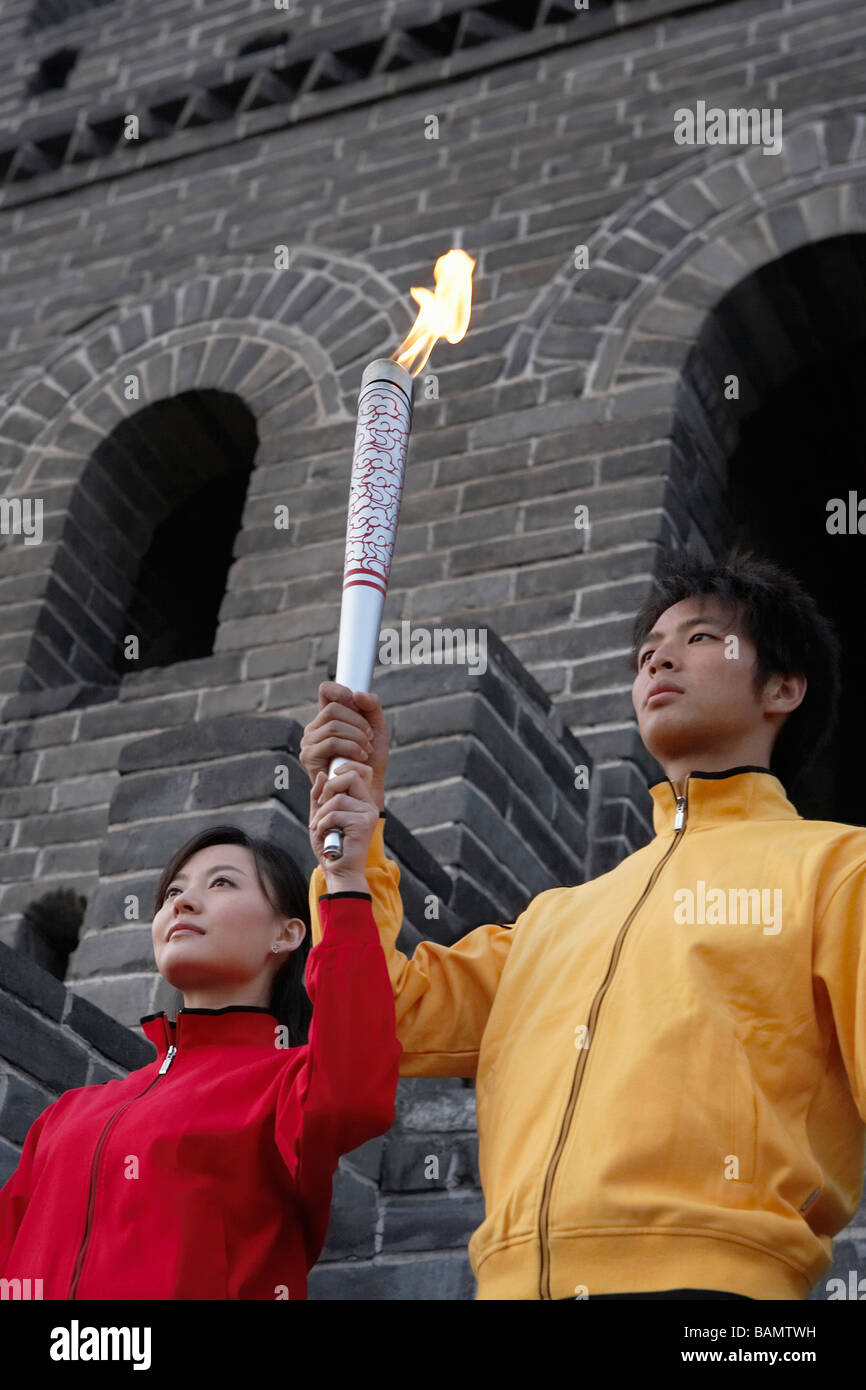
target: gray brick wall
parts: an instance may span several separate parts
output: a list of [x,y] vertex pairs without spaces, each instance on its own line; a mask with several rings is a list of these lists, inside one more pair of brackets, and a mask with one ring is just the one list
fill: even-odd
[[[383,671],[379,682],[395,741],[388,797],[407,885],[407,942],[420,930],[416,905],[425,884],[443,898],[443,940],[481,920],[506,919],[542,883],[604,872],[652,834],[646,783],[660,772],[635,735],[627,657],[630,618],[652,585],[661,547],[674,543],[717,554],[733,532],[723,493],[732,437],[754,398],[721,412],[711,381],[737,368],[760,391],[807,350],[808,323],[796,342],[772,320],[754,277],[781,256],[866,229],[866,118],[862,112],[864,16],[857,0],[738,0],[698,7],[669,0],[624,0],[578,17],[545,0],[524,30],[478,40],[468,2],[304,3],[284,17],[266,3],[55,5],[54,21],[24,37],[32,0],[6,0],[0,21],[0,495],[44,498],[46,536],[39,547],[0,535],[0,817],[0,938],[10,944],[24,910],[50,887],[79,889],[90,906],[71,993],[120,1016],[134,1004],[124,983],[142,963],[106,917],[116,844],[135,827],[136,792],[155,808],[217,777],[202,753],[188,781],[169,766],[127,767],[129,747],[172,748],[228,719],[305,724],[334,661],[349,463],[360,373],[371,357],[391,354],[412,320],[411,285],[429,284],[433,258],[457,244],[478,258],[472,326],[461,346],[440,344],[429,364],[439,396],[417,399],[398,542],[383,623],[484,625],[498,650],[485,684],[454,670]],[[132,412],[122,384],[137,373],[141,407],[196,389],[236,393],[254,417],[259,444],[210,657],[112,676],[106,660],[123,633],[115,614],[160,511],[152,497],[84,539],[69,530],[73,500],[105,498],[111,477],[134,479],[112,440]],[[404,1254],[424,1288],[469,1296],[461,1223],[471,1218],[472,1185],[409,1197],[384,1149],[346,1176],[347,1203],[391,1202],[387,1246],[364,1256],[387,1298]],[[769,158],[757,146],[677,146],[672,113],[698,102],[782,109],[783,151]],[[458,27],[437,55],[413,39],[394,66],[338,79],[327,61],[349,34],[380,39],[454,18]],[[237,50],[285,27],[310,64],[302,92],[274,99],[277,49]],[[65,89],[26,96],[40,62],[66,44],[80,51]],[[411,1247],[416,1199],[454,1245]],[[736,344],[719,335],[715,306],[742,285]],[[339,1237],[323,1280],[354,1269],[351,1231]],[[139,143],[105,133],[120,109],[142,117]],[[581,761],[593,769],[589,795],[566,791],[566,770]],[[201,477],[191,456],[171,471],[181,490]],[[291,531],[276,534],[271,519],[277,504],[291,505]],[[274,269],[274,246],[286,244],[291,267]],[[589,506],[589,529],[574,527],[575,505]],[[546,812],[526,806],[524,776]],[[438,140],[424,138],[429,115],[439,118]]]

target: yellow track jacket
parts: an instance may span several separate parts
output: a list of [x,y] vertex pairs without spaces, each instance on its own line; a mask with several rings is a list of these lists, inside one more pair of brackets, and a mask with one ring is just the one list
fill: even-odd
[[[549,1299],[696,1286],[763,1299],[803,1299],[832,1262],[832,1236],[852,1219],[863,1187],[866,1108],[866,828],[800,818],[777,778],[763,768],[739,767],[721,773],[691,772],[680,800],[667,778],[651,786],[655,838],[588,884],[542,891],[512,925],[481,925],[450,947],[425,940],[408,960],[394,945],[402,923],[398,868],[385,855],[380,817],[365,869],[395,998],[401,1076],[476,1076],[479,1167],[487,1214],[468,1245],[479,1299]],[[317,897],[327,889],[319,867],[310,881],[313,944],[321,939]]]

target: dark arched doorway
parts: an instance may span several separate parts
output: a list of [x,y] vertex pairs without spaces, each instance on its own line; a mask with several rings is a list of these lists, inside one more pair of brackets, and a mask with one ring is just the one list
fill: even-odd
[[806,816],[866,825],[866,741],[862,720],[863,691],[866,686],[866,659],[859,602],[863,587],[866,537],[856,534],[833,534],[827,531],[828,500],[847,499],[858,477],[866,481],[863,444],[866,439],[866,340],[800,372],[770,398],[744,428],[741,446],[730,462],[730,504],[743,535],[770,557],[794,572],[835,627],[841,640],[842,683],[839,730],[797,797],[798,810]]
[[190,391],[147,405],[125,420],[96,446],[68,502],[42,607],[34,625],[22,689],[85,682],[102,687],[115,685],[128,672],[210,655],[258,443],[255,419],[239,396],[215,390]]
[[[161,666],[211,655],[235,539],[239,529],[257,443],[254,419],[238,397],[215,391],[197,391],[174,398],[173,404],[183,410],[191,425],[183,440],[183,452],[190,451],[196,482],[155,529],[149,546],[141,560],[128,610],[128,630],[139,636],[139,657],[133,669]],[[144,410],[135,420],[135,436],[147,438],[159,429],[162,402]],[[120,676],[131,669],[119,644],[115,668]],[[126,425],[116,431],[117,442],[134,454],[135,440],[125,441]],[[200,481],[205,467],[216,475]],[[177,452],[176,438],[170,451]]]
[[[685,430],[704,467],[728,474],[723,505],[712,524],[714,546],[737,539],[793,572],[837,629],[842,649],[842,691],[839,731],[819,762],[804,778],[794,799],[802,816],[866,825],[866,745],[860,709],[866,666],[858,609],[866,556],[866,537],[828,532],[828,503],[853,491],[866,497],[866,391],[866,236],[844,236],[806,246],[764,267],[735,287],[711,312],[685,367],[683,386],[692,427]],[[736,375],[740,397],[727,399],[723,383]]]

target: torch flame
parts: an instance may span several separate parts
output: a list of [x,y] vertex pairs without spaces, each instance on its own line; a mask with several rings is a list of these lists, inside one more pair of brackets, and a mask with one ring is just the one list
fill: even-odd
[[424,287],[411,287],[411,294],[420,307],[420,311],[412,328],[392,358],[409,371],[412,377],[417,376],[425,365],[438,339],[443,336],[454,345],[463,339],[469,325],[471,311],[472,275],[476,262],[463,250],[453,249],[436,261],[434,269],[435,294]]

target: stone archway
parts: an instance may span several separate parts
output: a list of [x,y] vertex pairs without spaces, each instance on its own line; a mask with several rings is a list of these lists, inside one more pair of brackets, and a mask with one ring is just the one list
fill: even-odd
[[[280,464],[291,458],[290,429],[350,421],[361,367],[377,352],[390,351],[405,329],[406,307],[386,280],[348,258],[300,249],[289,253],[290,270],[274,270],[228,262],[188,278],[168,280],[147,303],[126,303],[107,326],[103,320],[47,361],[37,380],[25,380],[8,398],[0,423],[9,470],[2,484],[7,497],[42,501],[43,543],[31,546],[8,540],[0,552],[0,575],[15,578],[14,595],[1,609],[7,633],[21,633],[0,655],[0,681],[5,691],[30,691],[63,682],[63,661],[49,672],[31,661],[34,627],[65,631],[62,594],[55,575],[58,547],[76,490],[95,449],[136,410],[185,392],[210,389],[236,394],[256,419],[259,437],[256,466]],[[135,378],[136,394],[128,399],[128,379]],[[70,667],[68,680],[82,676]],[[99,679],[89,668],[84,679]],[[45,593],[53,584],[54,602]]]
[[530,367],[537,376],[576,366],[583,376],[578,394],[599,395],[640,382],[675,379],[708,308],[749,272],[810,241],[866,229],[866,117],[855,107],[804,117],[786,133],[782,155],[766,157],[760,147],[738,148],[720,155],[711,150],[686,157],[682,165],[654,179],[603,222],[588,242],[589,268],[578,272],[571,256],[539,294],[513,339],[504,376],[511,380]]
[[[695,399],[686,382],[686,364],[710,312],[736,286],[767,265],[802,247],[866,229],[866,118],[854,108],[816,116],[808,113],[789,131],[780,157],[765,156],[760,147],[699,153],[653,181],[600,227],[589,243],[589,269],[579,272],[570,257],[541,293],[512,341],[503,377],[552,376],[551,400],[569,392],[567,366],[587,421],[642,418],[646,424],[639,450],[601,470],[601,483],[623,484],[621,507],[628,513],[641,509],[630,497],[655,478],[663,494],[660,504],[622,527],[623,552],[615,571],[625,599],[606,603],[607,622],[624,621],[650,589],[661,547],[687,545],[705,554],[716,553],[722,537],[705,524],[724,485],[723,474],[731,443],[702,432],[713,467],[696,473],[682,440],[688,411],[694,419]],[[597,760],[590,873],[603,872],[648,839],[651,831],[646,783],[660,774],[638,738],[631,708],[628,650],[621,646],[621,677],[605,679],[603,733],[587,722],[568,721],[573,734],[588,744]],[[595,604],[582,605],[579,590],[572,623],[591,640],[600,618]],[[726,424],[736,431],[739,419],[733,411]],[[609,545],[610,527],[597,530]],[[746,399],[740,402],[743,417],[751,405]]]
[[[866,748],[862,738],[859,697],[866,674],[856,599],[862,580],[862,529],[848,517],[851,492],[863,491],[862,446],[866,409],[860,384],[866,362],[866,234],[856,233],[806,243],[741,280],[709,313],[683,367],[673,439],[683,504],[712,552],[719,555],[733,538],[794,573],[841,638],[841,684],[838,728],[817,763],[781,772],[791,798],[805,817],[866,824],[863,788]],[[818,702],[825,677],[823,666],[809,677]],[[844,525],[829,519],[833,498],[844,504]]]

